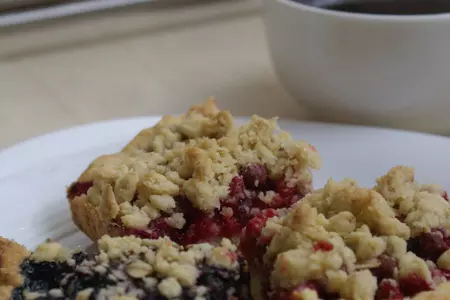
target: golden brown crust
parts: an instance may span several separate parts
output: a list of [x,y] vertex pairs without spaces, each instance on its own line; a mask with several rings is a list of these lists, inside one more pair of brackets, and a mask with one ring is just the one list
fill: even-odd
[[0,238],[0,299],[9,299],[12,289],[22,283],[22,279],[19,267],[25,257],[29,256],[29,252],[22,246],[16,243],[1,237]]
[[103,235],[116,236],[120,236],[122,232],[121,228],[118,226],[113,226],[109,220],[102,220],[99,216],[99,211],[88,202],[88,197],[85,195],[81,195],[83,196],[76,197],[69,201],[72,214],[72,218],[74,222],[91,240],[96,241],[100,239]]

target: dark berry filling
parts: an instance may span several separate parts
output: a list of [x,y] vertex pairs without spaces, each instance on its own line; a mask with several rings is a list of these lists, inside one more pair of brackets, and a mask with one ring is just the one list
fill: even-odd
[[[23,285],[15,289],[12,294],[11,300],[26,300],[26,293],[33,292],[41,294],[36,300],[53,299],[77,299],[78,292],[88,289],[92,289],[89,300],[105,299],[105,292],[101,297],[101,290],[116,286],[122,288],[129,293],[134,293],[139,300],[149,299],[160,300],[167,299],[157,290],[157,283],[163,278],[153,277],[156,283],[151,286],[146,285],[144,280],[130,277],[124,270],[126,266],[120,261],[112,260],[107,267],[98,268],[99,264],[94,260],[89,259],[84,253],[79,253],[72,256],[76,264],[69,264],[65,262],[37,262],[26,260],[22,263],[21,268],[24,279]],[[203,297],[208,300],[251,299],[249,291],[249,275],[242,257],[238,259],[240,268],[236,271],[217,267],[202,263],[197,266],[200,274],[195,286],[205,286],[207,290]],[[194,300],[198,296],[189,288],[183,288],[182,295],[177,299],[186,300]],[[54,294],[54,290],[59,290],[59,295]]]

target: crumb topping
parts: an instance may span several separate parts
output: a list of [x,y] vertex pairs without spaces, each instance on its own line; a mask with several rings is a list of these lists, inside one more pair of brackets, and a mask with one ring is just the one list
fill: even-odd
[[443,198],[444,193],[438,185],[421,185],[416,182],[414,176],[414,171],[411,167],[399,166],[393,168],[385,175],[377,179],[377,184],[374,189],[380,193],[386,200],[391,207],[396,210],[397,214],[405,218],[404,221],[411,229],[412,236],[416,236],[423,232],[428,232],[430,229],[439,227],[447,229],[450,229],[450,206],[447,200]]
[[413,300],[446,300],[449,298],[450,290],[450,282],[446,282],[438,286],[436,290],[432,291],[419,293],[418,295],[413,298]]
[[48,261],[66,261],[71,257],[69,249],[63,248],[60,244],[53,242],[50,242],[39,245],[36,249],[31,255],[31,259],[37,262]]
[[[320,158],[314,147],[304,141],[294,141],[289,134],[278,127],[275,119],[268,120],[254,115],[251,121],[241,126],[235,126],[233,118],[229,112],[218,110],[211,98],[202,105],[191,108],[187,114],[179,117],[166,116],[154,127],[142,130],[120,153],[98,157],[81,176],[77,182],[94,182],[86,193],[90,203],[97,208],[102,219],[109,220],[119,218],[127,228],[143,228],[152,220],[164,215],[169,217],[169,225],[175,228],[182,226],[182,216],[170,216],[176,213],[177,202],[175,198],[179,195],[186,196],[194,207],[205,212],[211,212],[221,207],[220,199],[228,195],[230,183],[233,177],[237,176],[240,168],[249,164],[259,164],[265,166],[269,172],[268,176],[273,179],[286,178],[287,182],[301,192],[309,191],[311,187],[311,177],[310,168],[320,168]],[[274,196],[269,193],[261,196],[261,201],[270,202]],[[258,186],[258,181],[251,183]]]
[[[416,299],[441,299],[448,288],[447,280],[450,268],[450,240],[448,235],[450,206],[445,194],[437,185],[420,185],[414,179],[414,172],[411,168],[399,166],[392,169],[385,175],[378,178],[376,186],[372,189],[358,187],[354,181],[348,179],[338,182],[331,180],[324,187],[309,194],[287,211],[269,219],[261,231],[260,243],[267,245],[261,258],[264,265],[269,266],[270,291],[292,291],[292,299],[316,299],[331,295],[344,299],[407,299],[417,294]],[[312,288],[304,289],[305,283],[311,283]],[[422,292],[428,290],[437,290],[432,292]]]

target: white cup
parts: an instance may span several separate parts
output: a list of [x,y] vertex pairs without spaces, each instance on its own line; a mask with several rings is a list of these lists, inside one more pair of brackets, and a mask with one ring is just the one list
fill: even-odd
[[275,68],[281,82],[292,96],[319,118],[323,120],[394,127],[441,133],[450,133],[450,30],[450,14],[404,16],[394,15],[375,15],[339,12],[314,7],[287,0],[265,0],[265,22],[268,42]]

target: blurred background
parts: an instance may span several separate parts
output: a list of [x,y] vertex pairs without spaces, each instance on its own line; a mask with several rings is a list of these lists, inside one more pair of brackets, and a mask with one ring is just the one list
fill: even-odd
[[0,0],[0,150],[25,139],[48,132],[90,122],[129,117],[183,112],[191,105],[211,96],[216,98],[220,107],[232,110],[235,115],[249,115],[255,113],[267,116],[275,115],[299,119],[308,119],[306,113],[281,87],[274,74],[266,44],[263,25],[261,4],[259,0],[168,0],[140,1],[70,1]]

